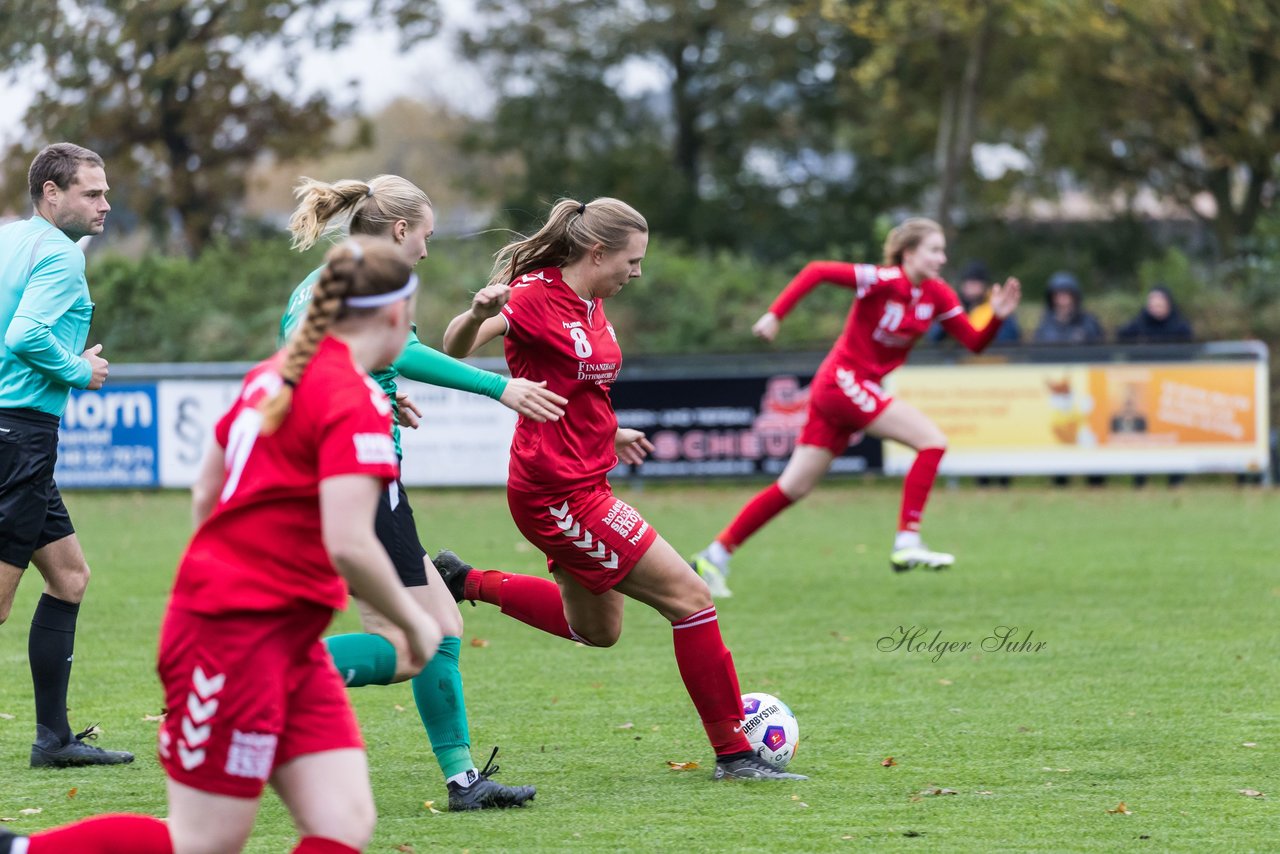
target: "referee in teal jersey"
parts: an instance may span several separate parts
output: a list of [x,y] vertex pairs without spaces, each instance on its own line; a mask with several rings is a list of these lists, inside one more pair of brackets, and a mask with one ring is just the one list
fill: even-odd
[[74,241],[102,232],[109,207],[103,160],[95,152],[66,142],[44,147],[31,164],[28,177],[35,216],[0,228],[0,320],[5,332],[0,347],[0,624],[8,618],[19,582],[27,566],[33,561],[46,583],[32,619],[28,650],[36,708],[36,738],[29,757],[32,768],[129,763],[134,759],[129,752],[105,750],[86,742],[87,733],[74,734],[68,723],[66,704],[78,610],[89,579],[89,569],[53,476],[57,456],[58,426],[71,388],[100,389],[108,374],[108,362],[99,356],[101,344],[83,351],[93,311],[85,275],[85,257]]

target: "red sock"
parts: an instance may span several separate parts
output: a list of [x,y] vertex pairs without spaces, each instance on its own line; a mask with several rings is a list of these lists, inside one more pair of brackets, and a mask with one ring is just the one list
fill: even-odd
[[464,598],[498,605],[505,614],[558,637],[582,641],[573,632],[566,620],[558,586],[552,579],[492,570],[472,570],[467,576],[464,587]]
[[131,814],[110,814],[91,817],[75,823],[32,834],[28,844],[28,854],[65,854],[70,851],[79,854],[174,854],[167,825],[155,817]]
[[776,482],[752,498],[739,512],[735,518],[716,538],[729,552],[733,551],[773,518],[794,503],[778,486]]
[[938,467],[946,448],[921,448],[905,478],[898,531],[919,531],[922,515],[936,477]]
[[714,606],[708,607],[672,624],[675,655],[680,673],[717,756],[752,750],[750,744],[742,733],[743,711],[739,685],[731,654],[723,643]]
[[343,843],[331,839],[313,836],[302,837],[298,844],[293,850],[292,854],[359,854],[359,849],[351,847]]

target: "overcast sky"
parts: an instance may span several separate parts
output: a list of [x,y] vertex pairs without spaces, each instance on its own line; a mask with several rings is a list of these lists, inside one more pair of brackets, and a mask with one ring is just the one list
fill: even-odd
[[[357,36],[349,46],[336,54],[312,53],[304,58],[300,76],[305,92],[325,90],[344,100],[354,91],[365,111],[373,111],[399,95],[411,95],[421,100],[447,104],[470,113],[486,111],[493,102],[479,75],[469,67],[458,65],[451,51],[459,27],[474,22],[473,0],[437,0],[444,9],[445,19],[442,33],[405,54],[399,53],[396,36],[391,33],[367,33]],[[12,86],[5,82],[0,86],[0,143],[12,143],[24,133],[21,120],[32,100],[39,77],[28,75]],[[250,71],[263,79],[279,66],[279,55],[265,52],[250,62]]]

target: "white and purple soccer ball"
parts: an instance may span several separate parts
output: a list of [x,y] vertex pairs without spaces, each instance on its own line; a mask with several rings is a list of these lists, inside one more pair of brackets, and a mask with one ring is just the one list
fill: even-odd
[[744,717],[743,732],[758,757],[778,769],[786,767],[794,757],[799,742],[799,729],[797,719],[788,706],[770,694],[756,692],[742,695]]

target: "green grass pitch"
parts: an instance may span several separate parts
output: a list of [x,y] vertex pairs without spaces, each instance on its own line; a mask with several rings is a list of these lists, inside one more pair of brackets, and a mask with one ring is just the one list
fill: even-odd
[[[743,689],[773,692],[792,706],[801,724],[801,745],[792,769],[813,776],[799,784],[712,784],[710,752],[673,663],[669,626],[642,606],[629,604],[622,640],[613,650],[591,650],[540,634],[487,606],[464,608],[463,666],[476,759],[500,743],[501,781],[538,786],[535,804],[523,810],[453,815],[430,811],[448,800],[406,684],[351,692],[365,731],[380,819],[371,851],[731,851],[1268,851],[1280,844],[1280,589],[1276,543],[1277,494],[1212,485],[1138,491],[1115,483],[1105,490],[939,488],[928,511],[926,538],[959,558],[952,572],[893,575],[886,561],[899,498],[896,483],[830,483],[742,549],[731,580],[736,596],[718,604],[723,633],[736,658]],[[165,812],[163,778],[153,754],[160,690],[153,668],[157,629],[176,560],[189,534],[185,494],[81,494],[68,501],[95,574],[81,618],[70,700],[73,726],[102,722],[104,746],[133,749],[140,757],[131,768],[36,772],[26,768],[33,714],[26,658],[26,624],[41,587],[33,569],[0,636],[0,816],[21,833],[105,811]],[[516,533],[500,491],[417,491],[412,497],[427,548],[451,547],[476,564],[542,573],[545,563]],[[757,487],[620,487],[619,492],[684,553],[702,547]],[[249,852],[289,851],[294,836],[279,801],[266,797]],[[1016,627],[1027,649],[983,650],[998,626]],[[924,629],[911,646],[897,644],[900,630]],[[700,762],[697,771],[669,771],[667,761]],[[344,613],[334,630],[353,630],[354,618]]]

